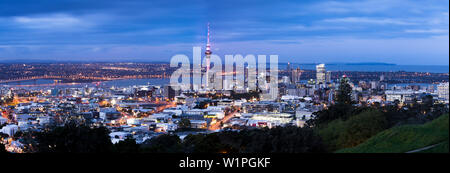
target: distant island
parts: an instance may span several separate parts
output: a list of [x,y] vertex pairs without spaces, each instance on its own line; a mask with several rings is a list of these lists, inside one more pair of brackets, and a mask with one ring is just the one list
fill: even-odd
[[[371,62],[363,62],[361,63],[346,63],[343,65],[386,65],[393,66],[398,64],[387,63]],[[340,64],[335,64],[338,65]]]
[[[324,63],[322,64],[329,65],[381,65],[386,66],[384,65],[394,66],[398,64],[389,63],[375,62],[365,62],[353,63],[337,62],[332,62],[330,63]],[[291,63],[289,64],[302,65],[317,65],[322,63]],[[289,63],[284,62],[283,63],[279,63],[279,65],[286,65]]]

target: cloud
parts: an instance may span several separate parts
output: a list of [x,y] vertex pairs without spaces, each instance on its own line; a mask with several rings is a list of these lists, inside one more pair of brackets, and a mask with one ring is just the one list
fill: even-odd
[[412,15],[410,14],[421,15],[425,15],[431,12],[440,11],[448,11],[448,1],[434,0],[419,1],[415,0],[358,0],[336,1],[331,0],[329,1],[323,1],[315,3],[309,6],[310,11],[314,11],[322,13],[339,14],[368,14],[372,15],[375,14],[395,16]]
[[343,26],[339,26],[321,25],[314,25],[310,26],[300,25],[297,25],[288,27],[284,28],[287,30],[296,31],[315,31],[332,30],[347,30],[351,28]]
[[84,28],[82,27],[90,26],[91,24],[79,18],[72,16],[64,14],[51,14],[53,15],[37,16],[23,16],[13,17],[13,21],[21,26],[32,29],[57,29],[66,28],[79,27]]
[[323,12],[334,13],[373,13],[386,11],[394,7],[399,5],[400,1],[382,0],[367,0],[363,1],[349,1],[345,2],[339,1],[327,1],[318,3],[311,6],[313,8]]
[[[297,39],[285,40],[275,40],[262,42],[260,41],[252,41],[221,43],[217,44],[221,51],[215,53],[228,54],[234,54],[238,53],[243,54],[278,54],[281,62],[300,62],[307,63],[330,62],[366,62],[368,61],[393,63],[406,65],[417,64],[425,64],[429,65],[444,64],[448,64],[448,36],[420,38],[368,38],[340,37],[332,36],[330,37]],[[245,50],[238,49],[245,46]]]
[[447,33],[450,31],[447,29],[412,29],[408,30],[405,30],[406,33],[427,33],[436,34]]
[[324,19],[323,22],[340,23],[353,23],[368,24],[387,25],[392,25],[390,24],[397,25],[415,25],[418,23],[403,21],[398,19],[386,18],[379,18],[359,17],[346,17],[344,18],[338,18],[328,19]]
[[[443,64],[448,64],[448,36],[442,35],[438,37],[416,38],[394,38],[390,39],[382,38],[370,38],[366,39],[351,37],[338,37],[334,36],[318,38],[295,38],[283,40],[273,40],[259,41],[255,40],[245,41],[223,42],[216,42],[213,46],[214,53],[222,57],[227,54],[263,54],[268,55],[275,54],[279,55],[279,62],[286,62],[314,63],[323,62],[383,62],[401,64],[426,64],[430,65]],[[12,56],[20,56],[17,58],[63,58],[98,61],[119,60],[119,59],[132,61],[134,59],[138,59],[152,61],[156,60],[161,61],[169,61],[172,56],[180,53],[192,57],[192,46],[202,46],[203,50],[204,43],[182,43],[178,44],[156,45],[130,45],[115,44],[107,45],[103,44],[69,45],[44,45],[40,46],[30,45],[9,45],[0,46],[8,49],[0,54],[0,59]]]
[[[170,57],[176,52],[190,51],[193,45],[203,46],[206,41],[206,23],[211,22],[213,50],[220,49],[217,53],[232,50],[237,52],[269,50],[273,53],[282,53],[284,57],[307,57],[342,58],[342,61],[351,60],[345,56],[357,50],[365,50],[353,55],[360,57],[370,57],[381,53],[373,48],[385,43],[389,44],[398,43],[392,49],[384,48],[383,56],[393,55],[392,63],[403,62],[402,56],[411,57],[420,54],[424,57],[437,55],[433,63],[448,61],[441,58],[448,58],[448,48],[430,49],[427,45],[443,44],[442,40],[448,40],[448,1],[436,0],[419,1],[409,0],[350,0],[340,1],[326,0],[304,1],[293,0],[281,1],[241,1],[237,0],[209,1],[200,0],[190,1],[175,0],[171,1],[155,0],[151,2],[144,0],[123,1],[97,0],[61,0],[56,2],[52,0],[34,1],[6,0],[5,7],[0,9],[0,49],[3,44],[0,56],[12,58],[21,57],[41,57],[45,58],[76,57],[89,59],[115,57]],[[402,45],[418,45],[414,49],[398,47]],[[410,62],[422,63],[419,56]],[[411,39],[400,43],[397,39]],[[297,59],[298,63],[309,59]],[[365,41],[347,41],[352,39]],[[424,41],[423,47],[420,41]],[[349,44],[337,44],[341,42]]]

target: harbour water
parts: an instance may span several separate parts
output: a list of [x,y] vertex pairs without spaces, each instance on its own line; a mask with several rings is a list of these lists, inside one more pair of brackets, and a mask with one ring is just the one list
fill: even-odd
[[[400,71],[413,72],[449,73],[449,66],[443,65],[405,65],[383,64],[326,64],[326,69],[330,71],[350,71],[383,72],[396,72]],[[103,81],[98,84],[104,87],[126,87],[138,85],[165,85],[170,83],[170,79],[167,78],[163,79],[151,78],[153,79],[130,79],[107,81]],[[40,79],[36,80],[30,80],[17,82],[1,83],[0,86],[19,86],[30,87],[42,85],[47,85],[50,87],[72,87],[93,86],[97,84],[95,82],[91,83],[74,83],[64,84],[53,86],[54,80],[50,79]],[[316,64],[300,64],[292,63],[291,68],[298,68],[305,70],[315,70]],[[281,63],[278,65],[278,69],[286,69],[287,63]],[[389,87],[395,85],[405,85],[403,84],[390,84]],[[426,86],[430,84],[417,84],[420,85]]]
[[[0,87],[8,87],[31,88],[39,88],[43,89],[48,88],[73,88],[77,87],[96,86],[97,82],[87,83],[70,83],[57,85],[39,86],[42,85],[53,84],[55,81],[48,79],[40,79],[36,80],[31,80],[25,81],[0,84]],[[163,86],[170,83],[170,79],[162,79],[153,78],[149,79],[127,79],[119,80],[105,81],[98,83],[100,87],[127,87],[145,85]],[[417,85],[421,87],[425,87],[434,86],[435,89],[438,84],[418,83],[399,83],[397,84],[388,84],[388,88],[391,88],[395,86],[400,87],[404,87],[410,85]],[[302,80],[301,82],[306,83],[306,80]]]
[[[325,64],[327,70],[332,71],[350,71],[373,72],[396,72],[400,71],[411,72],[419,72],[440,73],[449,73],[449,65],[406,65],[384,64],[379,64],[373,65],[367,64]],[[307,70],[316,70],[316,64],[297,64],[293,63],[290,68],[295,68],[299,67],[300,69]],[[280,69],[286,69],[287,64],[283,63],[283,64],[280,63],[278,67]]]
[[[97,82],[83,83],[68,83],[64,84],[52,85],[50,84],[54,84],[54,80],[48,79],[39,79],[35,80],[29,80],[17,82],[4,83],[0,84],[0,86],[7,87],[15,87],[34,88],[32,87],[39,88],[65,88],[76,87],[93,86],[97,85]],[[165,78],[167,79],[149,78],[151,79],[128,79],[118,80],[106,81],[98,82],[99,86],[106,87],[126,87],[142,85],[161,85],[159,86],[165,85],[170,83],[170,79]]]

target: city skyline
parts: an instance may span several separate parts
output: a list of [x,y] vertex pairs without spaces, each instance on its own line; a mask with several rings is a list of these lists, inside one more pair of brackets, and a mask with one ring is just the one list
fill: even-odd
[[98,1],[94,2],[84,1],[64,1],[54,2],[50,1],[30,2],[26,1],[9,1],[0,5],[0,61],[29,60],[86,61],[154,61],[167,62],[176,54],[192,55],[192,46],[199,46],[203,49],[206,42],[206,23],[211,22],[211,50],[220,56],[227,54],[279,54],[279,62],[306,63],[328,63],[333,62],[350,63],[373,62],[406,65],[448,65],[448,40],[448,1],[375,1],[371,0],[359,1],[308,1],[299,3],[292,1],[259,3],[255,1],[237,3],[198,1],[192,2],[174,1],[168,2],[158,1],[150,3],[143,1],[122,2],[118,1]]

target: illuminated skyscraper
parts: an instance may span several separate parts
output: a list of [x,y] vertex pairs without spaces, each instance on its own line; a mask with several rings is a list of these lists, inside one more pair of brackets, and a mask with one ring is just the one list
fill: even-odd
[[290,64],[290,62],[288,62],[287,66],[286,71],[289,73],[291,69]]
[[325,64],[320,64],[316,66],[316,84],[325,84],[325,82],[326,78],[325,80],[326,75]]
[[326,76],[326,81],[327,83],[331,83],[331,71],[327,71]]
[[292,70],[291,78],[291,82],[294,84],[296,84],[298,81],[299,83],[300,75],[301,72],[299,67],[297,67],[297,69]]

